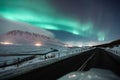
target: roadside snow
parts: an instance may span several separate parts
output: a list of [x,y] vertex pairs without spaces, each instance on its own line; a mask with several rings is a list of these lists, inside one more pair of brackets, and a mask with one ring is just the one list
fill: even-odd
[[120,44],[119,46],[111,48],[106,48],[104,49],[118,56],[120,56]]
[[1,76],[0,74],[0,79],[4,78],[2,79],[9,77],[22,74],[23,73],[27,72],[33,69],[37,69],[36,68],[45,66],[61,60],[74,56],[86,51],[91,50],[90,48],[67,48],[65,49],[58,49],[60,50],[56,52],[52,52],[46,55],[46,57],[45,59],[45,55],[41,56],[39,55],[35,58],[31,60],[24,62],[18,65],[14,65],[5,67],[4,68],[0,68],[0,72]]

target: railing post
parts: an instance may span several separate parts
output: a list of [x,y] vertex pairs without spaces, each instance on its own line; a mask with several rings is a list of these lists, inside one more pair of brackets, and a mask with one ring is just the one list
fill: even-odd
[[19,67],[20,62],[20,58],[17,58],[17,67]]
[[3,68],[4,70],[7,65],[7,61],[5,59],[3,66]]

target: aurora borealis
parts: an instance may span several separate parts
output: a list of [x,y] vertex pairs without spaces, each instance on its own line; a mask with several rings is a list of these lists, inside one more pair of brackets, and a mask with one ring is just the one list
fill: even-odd
[[[23,0],[10,0],[12,1],[6,0],[1,0],[0,3],[0,15],[1,17],[6,19],[15,21],[28,23],[33,25],[39,28],[43,28],[49,30],[61,31],[65,31],[73,34],[78,36],[87,38],[90,40],[91,37],[97,41],[104,41],[110,38],[106,37],[108,36],[110,30],[106,30],[105,29],[108,28],[109,25],[107,24],[103,26],[105,26],[108,25],[108,26],[104,29],[102,25],[104,21],[102,23],[99,21],[103,20],[101,18],[103,11],[102,13],[98,10],[100,17],[98,16],[97,20],[92,20],[91,16],[92,17],[95,17],[95,15],[93,15],[95,11],[91,12],[90,10],[93,9],[96,6],[92,6],[93,8],[89,9],[86,8],[92,7],[85,1],[87,1],[92,4],[91,5],[97,4],[95,3],[93,4],[93,1],[95,2],[95,1],[96,0],[92,0],[91,2],[90,2],[87,0],[73,0],[69,1],[65,0],[60,2],[59,0]],[[76,13],[78,17],[79,15],[82,16],[81,18],[77,18],[76,15],[70,15],[72,14],[72,11],[69,15],[67,15],[66,11],[63,11],[59,9],[59,7],[63,7],[62,9],[64,8],[68,10],[71,8],[71,12],[72,10],[72,8],[76,8],[76,6],[74,5],[78,5],[77,7],[81,7],[80,9],[78,8],[76,11],[80,11],[80,14]],[[79,1],[83,2],[84,3],[86,7],[84,8],[83,8],[83,12],[86,12],[85,15],[82,12],[81,8],[83,7],[81,4]],[[88,18],[86,15],[90,15]],[[75,4],[77,1],[79,3]],[[59,3],[59,4],[57,7],[56,5]],[[66,5],[61,5],[64,3]],[[72,5],[72,6],[70,5],[71,3]],[[84,11],[85,8],[86,11]],[[73,11],[74,14],[75,11],[74,11]],[[73,5],[72,3],[73,1]],[[69,8],[67,8],[68,6]],[[88,4],[85,4],[86,3]],[[59,6],[60,5],[62,6]],[[87,5],[89,6],[86,6]],[[100,9],[101,11],[101,8]],[[85,17],[87,18],[84,18]]]

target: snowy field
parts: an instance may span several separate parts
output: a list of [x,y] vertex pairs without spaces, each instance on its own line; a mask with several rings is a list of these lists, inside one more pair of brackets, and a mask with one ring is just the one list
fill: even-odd
[[[31,53],[29,54],[34,54],[38,53],[43,54],[47,52],[49,53],[45,55],[36,55],[35,58],[34,58],[30,60],[25,61],[20,64],[15,64],[10,66],[2,67],[0,69],[0,75],[1,73],[0,77],[2,78],[6,77],[7,78],[6,74],[14,73],[15,74],[8,75],[8,77],[24,73],[25,72],[29,71],[36,68],[45,66],[46,65],[51,64],[60,60],[71,57],[72,56],[74,56],[86,51],[91,50],[89,47],[74,47],[70,48],[64,47],[56,47],[56,49],[57,51],[50,52],[51,50],[51,48],[49,47],[39,47],[38,49],[38,47],[34,49],[29,49],[28,48],[25,50],[24,50],[25,48],[21,51],[25,52],[24,51],[28,51]],[[18,57],[21,60],[27,57],[30,57],[28,56],[0,56],[0,65],[11,64],[15,62],[17,59],[18,61]],[[29,51],[33,51],[34,50],[34,53]],[[24,54],[20,52],[20,53],[17,54]],[[11,53],[9,52],[9,54],[13,54]],[[17,53],[17,50],[16,51]],[[13,52],[14,54],[14,51]]]

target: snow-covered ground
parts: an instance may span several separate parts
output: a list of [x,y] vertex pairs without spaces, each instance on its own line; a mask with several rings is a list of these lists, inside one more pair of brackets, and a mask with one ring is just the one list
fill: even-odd
[[118,46],[116,46],[112,48],[106,48],[104,49],[118,56],[120,56],[120,45]]
[[[0,55],[5,54],[43,54],[51,51],[50,47],[42,47],[28,46],[0,46]],[[19,57],[19,59],[23,59],[30,56],[28,55],[23,56],[19,56],[15,55],[17,56],[0,56],[0,66],[4,64],[6,62],[8,64],[14,63],[14,62],[18,60]]]
[[120,78],[117,76],[112,72],[108,70],[102,69],[93,68],[88,71],[78,71],[69,73],[58,79],[56,80],[119,80]]
[[116,47],[111,48],[113,49],[111,50],[114,50],[120,52],[120,45]]
[[[59,51],[49,53],[49,54],[41,56],[39,55],[35,56],[37,57],[33,59],[22,63],[18,65],[14,65],[1,68],[0,69],[0,75],[1,73],[0,77],[1,79],[4,78],[11,77],[9,76],[19,75],[21,74],[29,71],[36,68],[45,66],[46,65],[51,64],[60,60],[71,57],[72,56],[74,56],[86,51],[91,50],[88,46],[88,48],[84,47],[80,48],[76,47],[72,48],[63,48],[61,47],[57,50]],[[14,61],[16,59],[14,58],[9,58],[10,61]],[[44,49],[42,49],[41,52],[43,51],[44,53]],[[10,74],[13,73],[15,74]],[[49,51],[48,49],[47,51]],[[2,64],[4,64],[3,62]],[[7,75],[8,74],[10,75]]]
[[17,54],[21,53],[20,54],[30,53],[29,54],[39,53],[43,54],[41,53],[47,53],[45,52],[51,51],[50,47],[42,46],[37,46],[23,45],[0,45],[0,54],[4,53],[5,54],[13,54],[11,53],[15,54],[13,53]]

